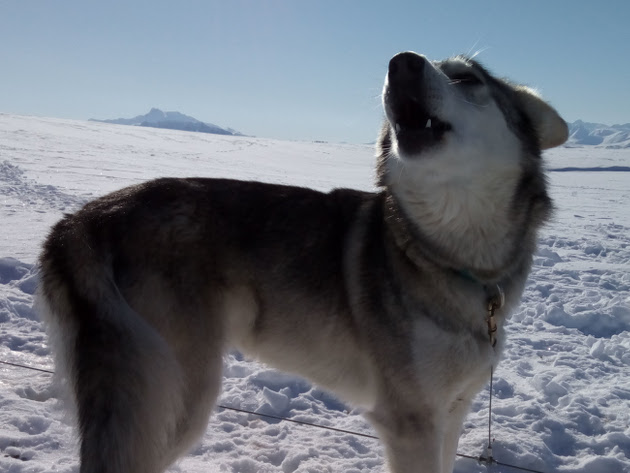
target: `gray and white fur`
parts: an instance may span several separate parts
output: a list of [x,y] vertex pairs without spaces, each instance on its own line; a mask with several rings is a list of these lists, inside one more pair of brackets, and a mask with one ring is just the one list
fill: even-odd
[[[77,410],[82,473],[159,473],[187,451],[202,435],[221,386],[222,354],[233,347],[278,368],[304,376],[352,404],[363,407],[385,446],[390,473],[451,473],[462,423],[474,396],[487,381],[490,368],[498,363],[505,338],[504,320],[518,302],[529,272],[538,230],[550,214],[551,206],[542,169],[541,150],[562,144],[568,136],[565,121],[531,89],[498,79],[473,60],[462,56],[434,63],[415,53],[405,52],[391,58],[382,94],[386,119],[377,144],[378,193],[338,188],[326,194],[305,188],[221,179],[164,178],[129,187],[97,199],[55,225],[43,246],[38,304],[47,325],[59,369],[68,380]],[[490,341],[486,308],[491,289],[499,286],[505,294],[505,304],[496,311],[496,347]]]

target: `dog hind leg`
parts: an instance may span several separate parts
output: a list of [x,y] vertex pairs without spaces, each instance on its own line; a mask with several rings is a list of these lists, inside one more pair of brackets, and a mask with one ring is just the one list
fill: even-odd
[[[104,315],[82,314],[76,335],[74,361],[74,386],[81,440],[81,473],[158,473],[170,463],[169,447],[177,436],[177,423],[183,409],[183,384],[180,366],[165,342],[154,330],[134,313]],[[119,307],[124,312],[132,312],[127,306],[126,310]]]

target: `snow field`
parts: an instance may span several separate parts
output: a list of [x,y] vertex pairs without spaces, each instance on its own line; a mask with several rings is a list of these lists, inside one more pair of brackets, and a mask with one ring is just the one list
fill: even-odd
[[[630,151],[563,147],[544,155],[549,169],[576,167],[585,171],[549,172],[551,192],[557,208],[554,220],[544,229],[521,307],[511,318],[505,357],[495,375],[493,406],[494,457],[500,461],[545,472],[630,473],[630,189],[629,172],[595,172],[591,168],[617,166],[622,169],[630,163]],[[339,186],[372,189],[374,158],[370,146],[293,142],[212,135],[0,114],[0,360],[54,370],[44,332],[32,305],[37,279],[36,261],[39,247],[51,224],[86,201],[123,186],[160,176],[191,176],[230,177],[303,185],[324,190]],[[383,452],[377,440],[292,424],[217,408],[201,443],[170,472],[276,473],[333,472],[369,473],[385,471]],[[76,442],[70,420],[58,401],[59,391],[48,374],[0,364],[0,471],[13,473],[78,472]],[[219,404],[369,434],[374,433],[357,411],[300,378],[281,373],[232,353],[225,358],[223,390]],[[459,452],[474,455],[483,454],[487,441],[488,390],[481,391],[464,426]],[[483,472],[487,468],[468,459],[457,459],[456,473]],[[514,472],[512,468],[492,467],[492,471]]]

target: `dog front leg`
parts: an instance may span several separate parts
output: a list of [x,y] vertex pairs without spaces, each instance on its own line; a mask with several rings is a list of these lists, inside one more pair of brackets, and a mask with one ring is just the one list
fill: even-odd
[[390,409],[380,412],[373,412],[366,415],[379,433],[380,438],[386,449],[386,455],[390,473],[443,473],[442,467],[443,455],[442,449],[443,443],[443,433],[440,427],[440,422],[435,418],[430,409],[422,410],[397,410]]
[[446,417],[446,427],[444,437],[442,454],[443,462],[443,473],[452,473],[457,454],[457,449],[460,436],[462,432],[463,423],[469,411],[472,400],[463,397],[456,400],[452,405]]

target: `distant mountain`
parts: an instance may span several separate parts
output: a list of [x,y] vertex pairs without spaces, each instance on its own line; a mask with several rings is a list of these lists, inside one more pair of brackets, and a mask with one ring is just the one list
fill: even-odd
[[241,133],[230,128],[225,129],[213,124],[203,122],[192,117],[175,111],[171,111],[165,112],[156,108],[152,108],[147,114],[138,116],[131,118],[123,118],[103,120],[95,119],[89,119],[93,121],[116,124],[160,128],[225,135],[231,135],[242,136]]
[[596,146],[600,148],[617,149],[630,148],[630,123],[609,126],[603,124],[583,122],[582,120],[578,120],[568,124],[569,128],[569,139],[565,145],[566,147]]

